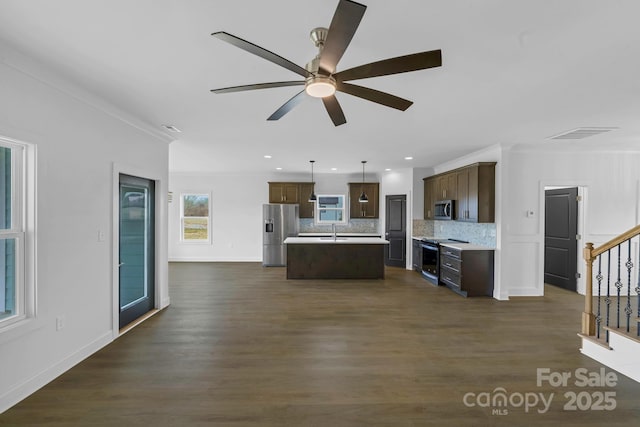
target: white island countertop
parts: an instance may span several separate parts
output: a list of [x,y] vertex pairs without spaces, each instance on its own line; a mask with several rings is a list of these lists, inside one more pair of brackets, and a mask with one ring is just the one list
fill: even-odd
[[[340,237],[381,237],[381,233],[369,233],[347,232],[336,232],[337,236]],[[329,232],[319,232],[315,233],[311,232],[302,232],[298,234],[298,237],[324,237],[333,236],[333,233]]]
[[339,236],[334,240],[333,236],[329,237],[289,237],[284,240],[284,244],[388,244],[389,242],[385,239],[373,237],[343,237]]

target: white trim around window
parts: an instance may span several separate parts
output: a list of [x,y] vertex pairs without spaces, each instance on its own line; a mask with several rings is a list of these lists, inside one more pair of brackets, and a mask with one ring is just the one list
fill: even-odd
[[315,224],[346,224],[348,221],[348,212],[346,204],[347,199],[344,194],[318,194],[315,206]]
[[2,208],[0,232],[0,263],[4,266],[0,281],[0,342],[9,340],[31,328],[36,315],[36,280],[35,265],[36,243],[35,235],[36,213],[36,196],[35,192],[36,172],[36,146],[0,136],[0,147],[3,151],[0,167],[0,195]]
[[211,215],[212,207],[211,198],[211,193],[203,192],[186,192],[180,194],[180,242],[186,244],[210,244],[212,241],[212,219]]

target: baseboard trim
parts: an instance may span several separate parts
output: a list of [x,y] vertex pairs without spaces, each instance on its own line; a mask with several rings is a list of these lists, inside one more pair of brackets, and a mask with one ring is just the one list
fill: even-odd
[[257,259],[259,258],[237,259],[238,258],[232,259],[222,259],[218,258],[214,259],[207,258],[207,259],[183,258],[169,258],[168,262],[258,262],[262,263],[262,258]]
[[0,414],[4,412],[44,386],[85,359],[109,344],[113,341],[113,335],[112,331],[108,331],[92,342],[81,348],[57,363],[22,383],[14,387],[0,397]]
[[508,290],[509,296],[510,297],[530,296],[535,297],[544,296],[544,291],[536,287],[524,287],[520,288],[513,288]]

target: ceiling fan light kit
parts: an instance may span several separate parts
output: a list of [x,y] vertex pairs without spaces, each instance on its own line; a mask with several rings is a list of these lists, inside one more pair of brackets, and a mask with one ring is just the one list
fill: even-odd
[[323,27],[311,29],[310,38],[320,52],[304,68],[266,49],[226,32],[214,32],[213,36],[302,76],[305,80],[262,83],[229,87],[210,90],[215,93],[225,93],[290,86],[304,86],[304,89],[290,99],[273,113],[267,120],[278,120],[300,103],[305,95],[322,99],[325,108],[335,126],[346,123],[346,118],[334,93],[341,92],[392,108],[403,111],[412,105],[411,101],[377,90],[349,83],[348,81],[408,72],[442,66],[441,50],[427,51],[378,61],[337,72],[336,67],[350,43],[358,27],[366,9],[365,5],[349,0],[340,0],[328,29]]
[[313,97],[318,98],[323,98],[334,95],[336,91],[336,83],[335,79],[330,76],[317,75],[307,78],[305,82],[305,90],[307,94]]

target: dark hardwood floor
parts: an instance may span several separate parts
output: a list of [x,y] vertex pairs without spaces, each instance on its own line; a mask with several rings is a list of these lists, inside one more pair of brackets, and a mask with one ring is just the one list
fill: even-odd
[[[385,280],[286,281],[284,268],[263,268],[259,263],[182,263],[170,265],[171,305],[0,416],[0,425],[75,426],[452,426],[636,426],[640,417],[640,385],[621,375],[615,387],[582,387],[575,385],[574,370],[585,367],[588,373],[599,373],[600,364],[580,354],[579,332],[583,297],[555,287],[546,287],[546,297],[514,298],[506,303],[489,298],[463,298],[447,289],[430,285],[414,272],[388,267]],[[572,394],[582,394],[583,403],[606,391],[614,392],[615,410],[566,410]],[[573,374],[567,386],[537,385],[536,368]],[[477,405],[498,394],[503,387],[508,406]],[[546,412],[541,402],[525,411],[521,398],[534,402],[534,396],[552,401]]]

